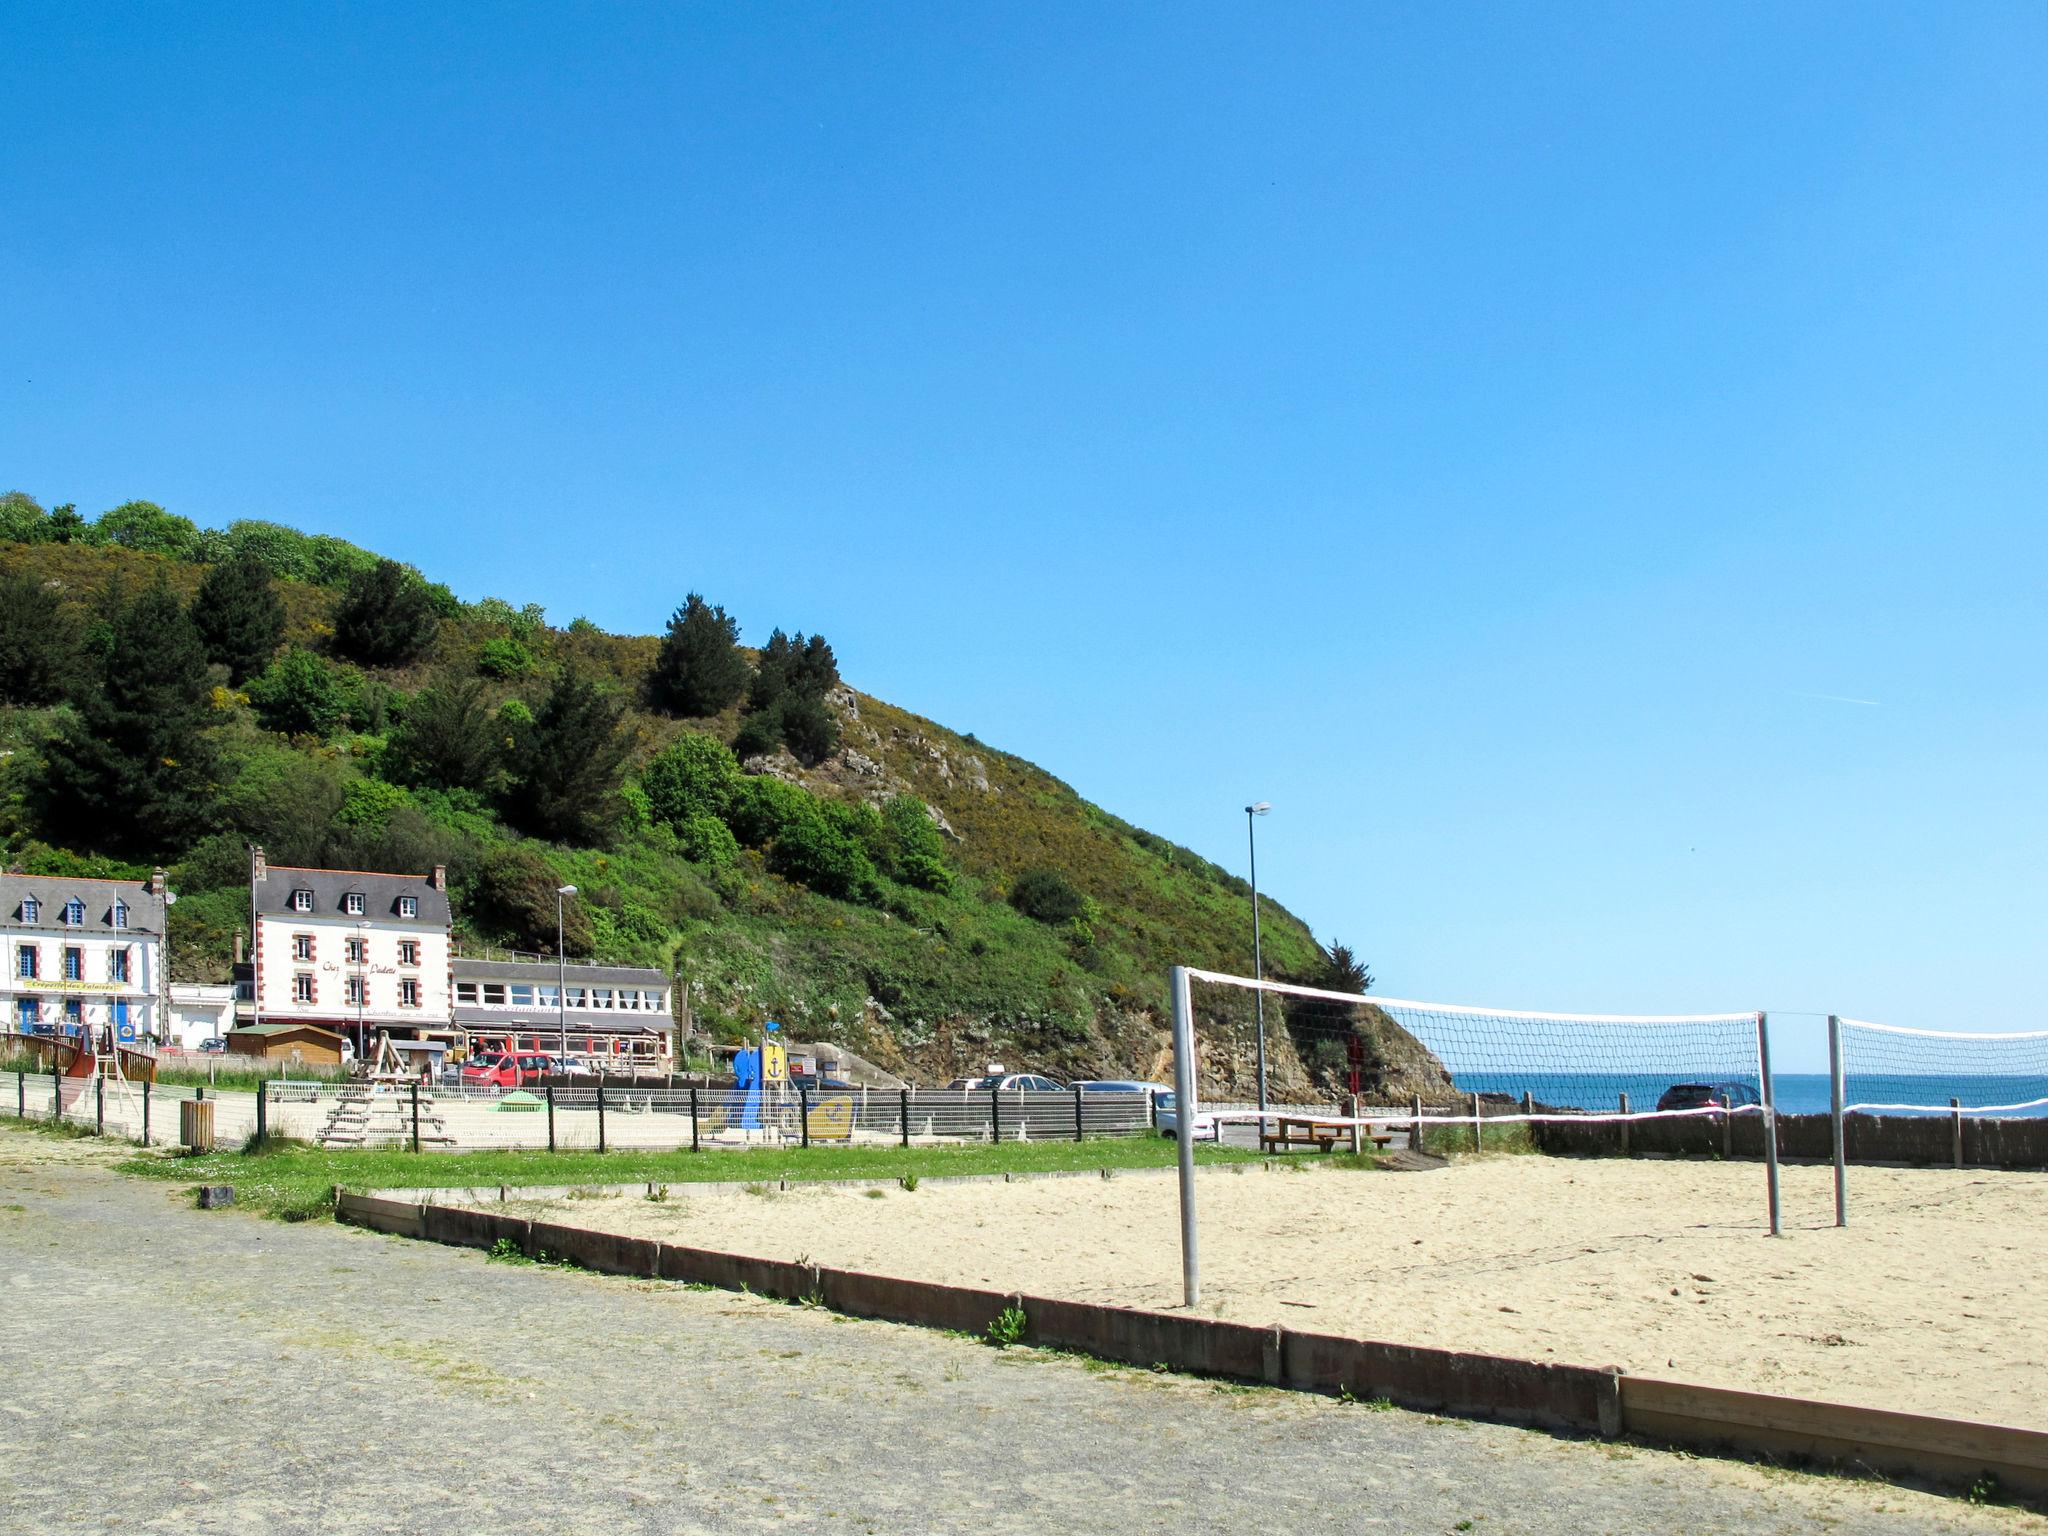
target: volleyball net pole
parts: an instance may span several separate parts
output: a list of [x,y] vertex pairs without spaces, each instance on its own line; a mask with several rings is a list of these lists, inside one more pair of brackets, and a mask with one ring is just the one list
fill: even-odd
[[1197,1106],[1193,1016],[1190,979],[1186,967],[1174,966],[1170,978],[1172,1006],[1178,1181],[1185,1305],[1191,1310],[1198,1305],[1200,1296],[1198,1237],[1194,1184],[1194,1138]]

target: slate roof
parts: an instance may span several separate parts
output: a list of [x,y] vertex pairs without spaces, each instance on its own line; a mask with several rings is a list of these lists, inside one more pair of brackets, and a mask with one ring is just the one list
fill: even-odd
[[[11,929],[38,933],[107,935],[122,931],[160,937],[164,926],[164,899],[150,893],[145,882],[89,879],[61,876],[38,876],[0,873],[0,923]],[[60,920],[65,907],[74,897],[84,905],[85,923],[71,927]],[[116,930],[112,922],[112,908],[117,898],[129,907],[125,928]],[[34,923],[23,922],[22,899],[33,895],[40,907]]]
[[[344,896],[357,892],[365,895],[364,919],[417,922],[421,926],[447,928],[452,921],[447,891],[434,888],[431,876],[304,868],[270,865],[264,879],[252,883],[256,914],[281,918],[349,916],[344,907]],[[313,892],[312,913],[296,913],[291,906],[293,892],[304,889]],[[397,903],[401,896],[412,896],[418,900],[417,918],[399,920]]]

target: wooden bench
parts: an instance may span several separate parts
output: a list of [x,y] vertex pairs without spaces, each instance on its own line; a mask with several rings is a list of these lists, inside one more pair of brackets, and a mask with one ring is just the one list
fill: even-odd
[[[1293,1147],[1314,1145],[1327,1155],[1339,1141],[1349,1145],[1352,1129],[1350,1125],[1301,1117],[1283,1117],[1269,1125],[1261,1124],[1260,1150],[1270,1152],[1287,1150]],[[1361,1140],[1370,1140],[1376,1148],[1386,1148],[1395,1139],[1393,1134],[1385,1131],[1368,1131],[1361,1134]]]

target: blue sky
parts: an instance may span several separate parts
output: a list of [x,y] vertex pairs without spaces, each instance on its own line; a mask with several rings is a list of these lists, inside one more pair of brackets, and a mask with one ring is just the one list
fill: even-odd
[[1963,1028],[2045,1024],[2048,707],[2048,10],[1982,5],[189,7],[14,4],[1,12],[0,481],[91,512],[142,495],[207,523],[273,516],[406,557],[456,587],[647,632],[692,588],[728,606],[756,642],[774,625],[825,632],[854,684],[1038,761],[1115,811],[1243,869],[1243,803],[1262,797],[1261,876],[1323,936],[1354,943],[1395,994],[1560,1009],[1774,1008],[1796,1046],[1802,1009]]

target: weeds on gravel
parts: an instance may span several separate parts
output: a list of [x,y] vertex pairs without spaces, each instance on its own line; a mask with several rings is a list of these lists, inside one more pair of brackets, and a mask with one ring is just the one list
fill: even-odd
[[1005,1349],[1022,1341],[1028,1325],[1026,1314],[1022,1309],[1014,1306],[1004,1308],[988,1325],[985,1334],[986,1342],[998,1349]]

